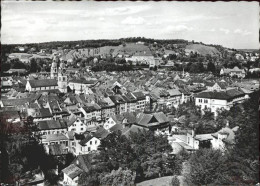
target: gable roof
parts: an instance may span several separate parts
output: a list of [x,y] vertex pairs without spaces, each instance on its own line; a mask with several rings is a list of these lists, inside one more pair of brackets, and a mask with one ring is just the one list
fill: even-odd
[[76,178],[78,176],[82,173],[83,173],[83,170],[78,167],[74,164],[72,164],[62,170],[62,172],[72,179]]
[[91,169],[92,165],[91,166],[92,156],[94,155],[90,154],[86,154],[82,155],[78,155],[75,160],[74,159],[72,163],[80,168],[84,171],[87,172]]
[[107,130],[102,127],[99,127],[95,133],[92,135],[99,139],[103,139],[106,138],[109,133]]
[[26,103],[31,101],[31,98],[24,98],[20,99],[5,99],[1,100],[3,104],[4,107],[13,106],[25,105]]
[[58,86],[57,81],[58,80],[52,79],[42,79],[40,80],[30,80],[28,81],[32,88],[43,87]]
[[36,127],[40,130],[46,130],[61,129],[67,128],[67,123],[63,120],[47,120],[43,121],[38,121],[38,126]]
[[79,142],[80,145],[85,146],[87,142],[91,140],[91,139],[95,137],[96,136],[94,136],[90,134],[89,133],[86,137],[85,135],[85,138]]
[[149,122],[153,119],[151,118],[155,118],[156,122],[152,122],[155,123],[156,123],[160,125],[160,124],[169,122],[169,120],[166,115],[162,112],[157,112],[159,113],[155,113],[149,114],[141,113],[137,115],[136,120],[137,124],[147,127],[151,126],[151,124]]
[[204,98],[213,99],[226,100],[230,100],[231,98],[229,95],[224,92],[202,92],[200,93],[199,93],[194,97],[199,98]]

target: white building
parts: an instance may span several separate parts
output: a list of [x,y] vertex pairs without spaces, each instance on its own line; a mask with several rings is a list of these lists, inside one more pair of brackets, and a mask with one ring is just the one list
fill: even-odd
[[26,86],[26,90],[30,92],[32,91],[45,90],[53,90],[58,89],[58,85],[57,80],[53,79],[43,79],[39,80],[28,80]]
[[217,116],[217,112],[223,110],[221,109],[229,110],[235,103],[239,103],[244,101],[244,100],[249,98],[247,94],[246,94],[240,89],[235,88],[225,91],[215,92],[217,91],[211,92],[202,92],[196,95],[195,98],[195,105],[201,107],[201,110],[209,110],[214,113],[215,116]]
[[93,80],[79,79],[73,79],[75,80],[70,80],[68,84],[68,86],[69,86],[71,90],[75,91],[76,94],[80,94],[85,92],[85,90],[92,86],[97,82]]
[[82,140],[78,143],[76,143],[76,145],[75,152],[73,152],[77,155],[83,154],[87,154],[95,152],[98,150],[98,146],[100,145],[100,139],[96,138],[96,137],[89,134],[86,138]]
[[236,76],[240,78],[245,78],[246,74],[245,70],[244,69],[240,69],[237,67],[235,67],[232,69],[226,68],[228,69],[223,68],[221,69],[220,74],[221,75],[230,75],[228,76],[232,77]]
[[78,184],[79,177],[83,172],[83,170],[79,168],[79,167],[74,164],[73,164],[69,165],[69,166],[62,170],[64,176],[63,179],[63,183],[64,185],[77,186]]

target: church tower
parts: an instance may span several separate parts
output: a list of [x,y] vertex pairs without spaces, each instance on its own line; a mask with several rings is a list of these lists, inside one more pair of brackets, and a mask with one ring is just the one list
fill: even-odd
[[57,79],[58,75],[57,62],[57,58],[58,57],[54,56],[52,65],[51,66],[51,75],[50,73],[51,77],[50,75],[51,79]]
[[60,91],[60,92],[65,93],[67,93],[67,87],[68,81],[67,76],[65,72],[66,72],[65,64],[62,61],[60,64],[58,75],[58,87]]

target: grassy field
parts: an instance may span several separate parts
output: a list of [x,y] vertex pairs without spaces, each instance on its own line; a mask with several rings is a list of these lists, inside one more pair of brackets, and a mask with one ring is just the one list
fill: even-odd
[[187,45],[185,51],[187,52],[191,51],[196,52],[200,54],[205,56],[206,55],[208,54],[213,55],[217,55],[221,53],[214,47],[207,46],[199,44],[189,44],[191,45]]
[[47,55],[30,54],[24,53],[12,53],[8,55],[10,56],[9,57],[12,59],[17,58],[21,59],[22,57],[22,59],[29,58],[51,58],[51,55],[47,54]]
[[136,186],[169,186],[171,185],[171,181],[173,176],[168,176],[164,177],[154,179],[150,180],[149,180],[136,184]]

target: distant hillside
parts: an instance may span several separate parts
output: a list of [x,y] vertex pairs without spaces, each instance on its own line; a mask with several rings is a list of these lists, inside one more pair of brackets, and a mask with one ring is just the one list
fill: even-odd
[[201,44],[190,44],[186,46],[185,52],[189,52],[191,51],[196,52],[204,56],[206,56],[208,54],[213,56],[220,55],[221,55],[220,51],[218,51],[215,47],[203,45]]
[[259,49],[237,49],[238,51],[249,52],[259,52]]

